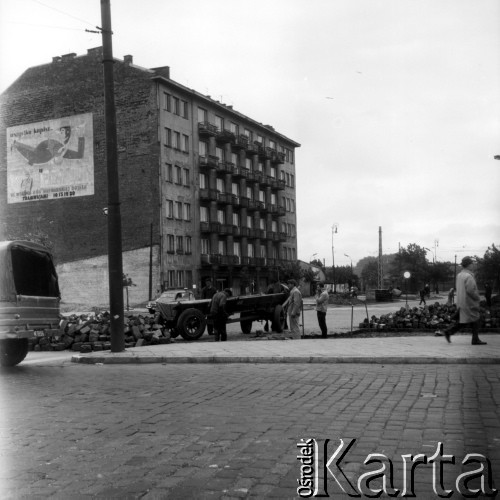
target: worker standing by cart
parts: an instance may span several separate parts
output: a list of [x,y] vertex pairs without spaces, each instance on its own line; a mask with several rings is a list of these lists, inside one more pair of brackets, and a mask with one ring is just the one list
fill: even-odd
[[297,282],[293,279],[291,279],[287,282],[290,288],[290,295],[286,302],[288,311],[289,319],[289,324],[290,330],[293,335],[300,335],[299,323],[299,319],[302,309],[303,302],[301,293],[297,286]]
[[232,293],[231,289],[227,288],[222,291],[217,292],[213,297],[210,307],[210,314],[213,319],[215,337],[215,341],[227,341],[226,322],[229,316],[226,309],[227,297],[231,297]]

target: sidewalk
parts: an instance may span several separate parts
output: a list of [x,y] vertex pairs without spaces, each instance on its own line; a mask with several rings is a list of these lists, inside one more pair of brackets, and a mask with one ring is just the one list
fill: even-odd
[[451,338],[452,342],[448,344],[444,337],[423,336],[371,338],[338,338],[330,337],[326,339],[289,339],[242,341],[176,343],[132,348],[120,353],[106,351],[72,355],[72,362],[90,364],[165,363],[366,363],[389,364],[435,363],[450,364],[500,364],[500,334],[481,334],[481,338],[488,345],[476,346],[471,345],[471,334],[455,335]]

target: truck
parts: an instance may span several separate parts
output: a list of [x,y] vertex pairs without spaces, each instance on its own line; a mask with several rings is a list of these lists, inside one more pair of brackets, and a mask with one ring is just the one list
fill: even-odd
[[[280,333],[283,331],[286,317],[283,305],[288,297],[288,293],[276,293],[278,294],[247,295],[243,296],[229,297],[226,303],[226,310],[230,316],[239,315],[233,318],[228,318],[227,323],[239,322],[243,333],[250,334],[253,321],[270,321],[273,331]],[[180,335],[186,340],[197,340],[203,335],[208,321],[210,321],[210,299],[202,299],[198,300],[171,302],[165,303],[157,300],[158,318],[168,330],[172,338]]]
[[0,366],[14,366],[23,361],[29,351],[29,339],[42,336],[51,337],[59,333],[60,311],[60,295],[58,278],[53,259],[52,252],[42,245],[31,241],[14,240],[14,241],[0,241]]

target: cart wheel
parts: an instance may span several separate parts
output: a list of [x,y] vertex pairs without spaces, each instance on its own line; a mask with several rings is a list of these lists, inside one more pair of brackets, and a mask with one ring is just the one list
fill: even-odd
[[29,345],[27,337],[21,339],[4,339],[0,341],[0,365],[5,367],[10,366],[14,366],[22,362],[28,353]]
[[282,305],[278,304],[275,308],[272,315],[272,329],[274,332],[281,333],[283,332],[285,321],[285,312],[283,309]]
[[203,335],[206,325],[206,319],[204,314],[197,309],[191,308],[182,312],[177,323],[177,330],[185,340],[195,340],[199,338]]
[[240,324],[242,333],[246,334],[250,334],[251,333],[252,325],[252,320],[244,320],[243,318],[249,314],[241,311],[240,315],[241,321],[240,319]]

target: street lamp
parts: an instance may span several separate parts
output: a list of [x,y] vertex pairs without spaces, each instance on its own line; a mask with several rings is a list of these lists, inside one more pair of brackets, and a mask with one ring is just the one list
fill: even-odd
[[405,271],[403,275],[405,279],[405,283],[406,301],[406,307],[408,310],[407,293],[407,280],[411,277],[411,273],[409,271]]
[[334,233],[337,233],[338,226],[337,222],[332,225],[332,262],[333,282],[333,292],[336,293],[336,278],[335,274],[334,253]]
[[435,256],[434,252],[430,249],[426,247],[424,247],[424,250],[426,250],[430,251],[433,255],[433,263],[435,263]]
[[350,259],[351,275],[353,274],[352,258],[347,254],[344,254],[344,256],[348,257]]

